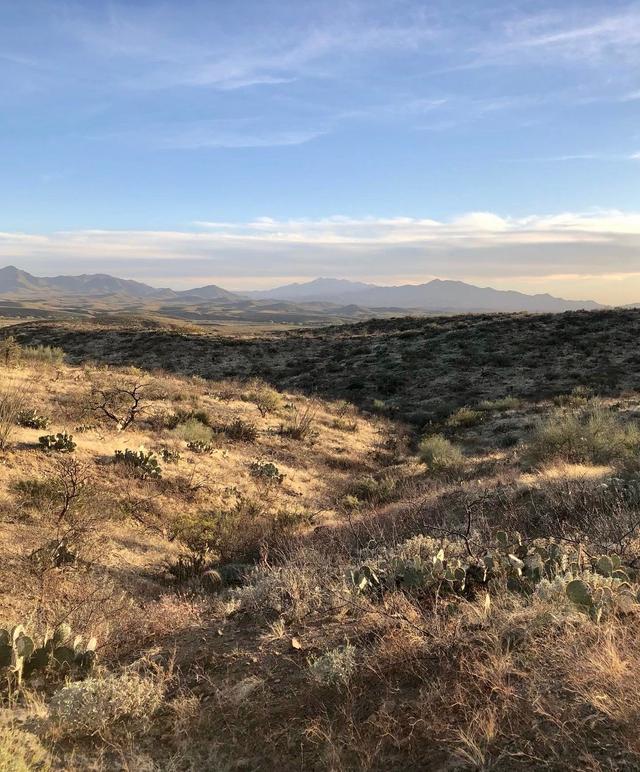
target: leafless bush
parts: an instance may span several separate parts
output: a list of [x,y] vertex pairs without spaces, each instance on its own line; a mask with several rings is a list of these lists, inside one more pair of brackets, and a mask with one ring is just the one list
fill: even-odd
[[124,431],[143,413],[148,409],[148,401],[157,397],[157,390],[153,382],[135,376],[129,377],[123,376],[107,384],[99,383],[96,378],[92,383],[89,399],[89,406],[91,411],[114,422],[120,431]]
[[90,466],[76,459],[67,456],[51,459],[48,473],[44,479],[25,480],[18,483],[15,488],[22,500],[22,505],[33,509],[40,523],[42,546],[31,552],[29,558],[30,568],[39,576],[51,569],[74,561],[79,557],[88,557],[91,546],[95,547],[101,539],[100,527],[110,515],[108,502],[101,500],[95,488],[95,481]]

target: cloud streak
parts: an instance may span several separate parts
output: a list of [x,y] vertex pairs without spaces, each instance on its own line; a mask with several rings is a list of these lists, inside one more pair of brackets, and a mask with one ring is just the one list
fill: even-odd
[[358,218],[338,216],[320,219],[277,220],[265,217],[244,223],[216,222],[195,223],[191,230],[168,231],[132,230],[90,230],[57,232],[49,234],[0,233],[0,260],[14,262],[40,273],[73,271],[75,266],[144,279],[152,271],[167,282],[182,286],[193,276],[210,276],[231,284],[241,283],[246,287],[251,276],[261,286],[268,277],[334,275],[368,279],[382,284],[406,275],[413,281],[434,276],[491,281],[531,282],[536,278],[567,276],[601,276],[614,283],[612,276],[637,276],[637,256],[640,249],[640,212],[601,211],[589,213],[567,213],[511,218],[487,212],[472,212],[448,221],[412,217]]
[[566,10],[521,15],[502,21],[494,29],[486,41],[476,48],[477,56],[471,60],[470,66],[494,65],[498,66],[511,65],[515,62],[534,58],[537,64],[548,65],[551,58],[562,59],[573,65],[596,67],[607,61],[627,66],[640,60],[640,5],[634,2],[614,11],[608,9],[596,15],[587,13],[582,5],[568,6]]

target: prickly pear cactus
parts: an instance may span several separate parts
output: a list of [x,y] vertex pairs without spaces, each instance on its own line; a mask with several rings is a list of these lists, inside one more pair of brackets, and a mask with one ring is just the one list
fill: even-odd
[[115,462],[124,464],[134,471],[137,475],[143,479],[150,478],[157,479],[161,478],[162,470],[156,455],[152,451],[147,452],[142,446],[136,451],[127,448],[123,451],[117,450],[114,458]]
[[39,429],[47,429],[50,422],[46,416],[39,415],[35,409],[27,409],[19,412],[17,418],[18,425],[26,428]]
[[597,623],[606,614],[626,614],[640,611],[639,572],[631,565],[623,565],[620,556],[614,554],[590,557],[581,546],[545,539],[525,541],[518,532],[498,531],[485,554],[473,555],[466,546],[445,540],[439,542],[424,536],[417,536],[392,547],[382,549],[366,548],[359,554],[368,562],[353,569],[345,575],[347,590],[378,597],[389,589],[399,589],[413,594],[462,595],[467,598],[486,597],[495,589],[503,589],[526,596],[534,595],[563,597]]
[[95,664],[97,643],[96,638],[91,638],[84,646],[82,636],[76,636],[73,642],[69,643],[72,633],[71,627],[64,622],[56,628],[51,636],[46,634],[40,646],[36,646],[32,638],[26,634],[23,625],[18,625],[10,630],[0,628],[0,670],[7,670],[18,686],[22,683],[23,678],[28,678],[36,674],[83,675],[89,672]]
[[76,447],[76,444],[73,440],[73,436],[64,431],[60,433],[49,435],[44,435],[39,438],[39,442],[41,449],[48,451],[65,452],[69,453],[75,451]]

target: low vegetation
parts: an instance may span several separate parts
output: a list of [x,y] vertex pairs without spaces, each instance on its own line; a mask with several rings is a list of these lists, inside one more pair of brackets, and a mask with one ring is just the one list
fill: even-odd
[[[322,389],[282,389],[243,370],[232,351],[257,341],[228,342],[229,354],[216,379],[162,370],[157,359],[142,366],[68,362],[78,350],[61,325],[54,339],[28,341],[40,354],[24,353],[18,332],[0,351],[0,438],[0,579],[6,589],[0,601],[0,770],[34,770],[363,770],[632,770],[640,767],[637,727],[640,698],[635,682],[640,659],[640,388],[597,377],[586,361],[582,375],[569,356],[555,388],[542,388],[537,375],[522,379],[522,358],[510,365],[510,347],[499,348],[494,318],[385,322],[326,332],[325,346],[363,347],[357,361],[371,354],[360,333],[375,336],[385,360],[385,379],[376,380],[376,405],[354,388],[351,400],[322,398]],[[615,316],[505,317],[511,333],[527,320],[536,335],[560,330],[560,345],[579,346],[573,332],[590,328],[589,346],[604,339]],[[462,384],[457,351],[473,364],[480,355],[495,379],[481,389]],[[145,331],[148,352],[165,351],[164,332]],[[435,375],[420,383],[417,352]],[[279,343],[262,340],[265,361]],[[303,355],[320,345],[315,330]],[[66,354],[44,355],[47,346],[64,348]],[[436,342],[445,328],[451,349]],[[392,328],[397,349],[384,341]]]

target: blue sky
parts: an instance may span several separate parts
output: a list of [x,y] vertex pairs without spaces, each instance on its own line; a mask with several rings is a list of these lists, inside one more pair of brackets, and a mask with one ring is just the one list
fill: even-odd
[[416,282],[437,276],[466,279],[482,284],[621,302],[640,301],[640,2],[415,2],[407,0],[196,2],[192,0],[106,2],[0,1],[0,258],[39,273],[106,271],[175,287],[213,280],[231,288],[256,287],[330,274],[385,283]]

